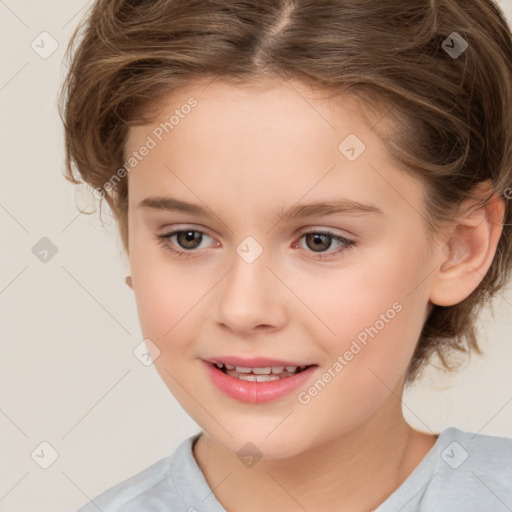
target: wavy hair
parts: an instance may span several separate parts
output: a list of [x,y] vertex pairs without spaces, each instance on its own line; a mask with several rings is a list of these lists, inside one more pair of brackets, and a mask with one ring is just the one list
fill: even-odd
[[[392,158],[425,184],[427,195],[425,220],[434,236],[465,198],[474,198],[474,187],[486,181],[502,199],[512,199],[512,35],[500,7],[490,0],[97,0],[74,32],[68,47],[69,70],[60,93],[60,113],[65,129],[66,179],[100,190],[123,164],[124,149],[129,127],[149,122],[153,106],[171,92],[201,78],[213,77],[249,86],[262,77],[296,79],[335,96],[350,94],[370,111],[383,114],[373,128],[383,138]],[[452,371],[449,354],[481,352],[476,339],[475,313],[509,280],[512,251],[511,239],[512,219],[511,202],[507,200],[502,233],[493,262],[479,286],[463,302],[447,307],[435,305],[427,318],[408,369],[406,383],[412,382],[433,354],[437,354],[445,368]],[[124,248],[128,252],[127,179],[123,179],[105,197],[117,221]]]

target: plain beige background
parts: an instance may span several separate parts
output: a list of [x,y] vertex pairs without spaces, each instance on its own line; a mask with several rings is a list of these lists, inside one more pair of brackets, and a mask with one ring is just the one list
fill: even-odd
[[[80,215],[75,204],[92,209],[95,203],[87,188],[74,187],[64,180],[62,130],[56,108],[56,94],[66,69],[62,62],[66,43],[89,3],[76,0],[0,0],[0,36],[1,40],[0,101],[2,116],[0,163],[3,182],[0,191],[0,221],[2,237],[0,276],[1,336],[0,383],[0,512],[73,512],[84,502],[171,452],[184,439],[200,428],[188,417],[162,383],[153,366],[144,366],[132,352],[142,341],[133,294],[123,281],[129,271],[113,221],[104,208],[105,227],[100,222],[98,214]],[[496,299],[494,319],[487,310],[481,321],[481,344],[485,351],[484,358],[474,357],[458,376],[449,377],[433,370],[403,397],[404,412],[410,424],[424,431],[439,431],[450,425],[475,432],[512,437],[512,293],[510,288]],[[509,20],[512,16],[512,0],[500,0]],[[42,248],[51,248],[45,263],[36,256]],[[46,469],[40,467],[52,462],[52,454],[58,458]]]

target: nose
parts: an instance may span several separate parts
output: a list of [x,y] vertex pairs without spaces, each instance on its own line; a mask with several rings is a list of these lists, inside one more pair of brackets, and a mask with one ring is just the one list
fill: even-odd
[[228,273],[218,290],[220,297],[217,314],[219,323],[237,334],[246,335],[262,331],[270,331],[280,329],[285,324],[287,317],[286,293],[290,293],[276,276],[277,273],[269,268],[265,251],[251,264],[235,253],[233,260],[232,268]]

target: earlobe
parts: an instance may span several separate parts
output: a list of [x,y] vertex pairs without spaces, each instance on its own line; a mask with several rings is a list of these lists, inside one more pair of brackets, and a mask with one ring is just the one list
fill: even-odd
[[457,224],[440,250],[437,266],[432,282],[430,294],[430,301],[434,304],[442,306],[450,306],[459,303],[469,296],[478,286],[491,266],[502,231],[505,207],[504,201],[495,193],[488,202],[486,206],[477,208],[471,207],[463,211],[469,211]]
[[133,289],[132,278],[129,274],[127,277],[126,275],[125,281],[128,286],[132,289]]

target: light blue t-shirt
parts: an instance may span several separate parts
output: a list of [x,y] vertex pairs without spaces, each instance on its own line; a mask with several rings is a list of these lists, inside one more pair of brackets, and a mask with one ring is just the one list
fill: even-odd
[[[450,427],[440,434],[435,444],[403,484],[390,495],[374,512],[512,512],[512,438],[475,434]],[[82,507],[76,512],[226,512],[209,487],[193,455],[193,445],[200,433],[186,439],[176,449],[173,454],[161,459],[139,473],[107,490]]]

